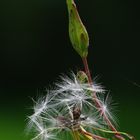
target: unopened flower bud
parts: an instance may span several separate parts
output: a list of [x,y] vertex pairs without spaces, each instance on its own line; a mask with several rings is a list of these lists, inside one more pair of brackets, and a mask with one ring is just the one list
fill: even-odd
[[76,76],[79,82],[82,84],[88,83],[88,78],[85,72],[83,71],[78,71]]
[[89,39],[88,34],[85,27],[82,22],[78,13],[76,6],[74,2],[74,0],[67,0],[68,11],[69,15],[69,34],[71,42],[73,47],[82,58],[87,56],[88,54]]

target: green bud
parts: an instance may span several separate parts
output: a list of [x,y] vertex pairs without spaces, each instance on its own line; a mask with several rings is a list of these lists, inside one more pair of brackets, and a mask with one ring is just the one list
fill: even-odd
[[[87,84],[88,82],[88,77],[84,71],[78,71],[76,77],[80,84]],[[88,90],[87,89],[86,94],[91,96],[93,93],[92,91]]]
[[76,6],[74,2],[74,0],[67,0],[68,11],[69,15],[69,34],[71,42],[73,47],[82,58],[85,57],[87,57],[88,53],[89,39],[88,34],[85,27],[82,22],[78,13]]
[[88,78],[85,72],[83,71],[78,71],[76,76],[78,81],[82,84],[88,83]]

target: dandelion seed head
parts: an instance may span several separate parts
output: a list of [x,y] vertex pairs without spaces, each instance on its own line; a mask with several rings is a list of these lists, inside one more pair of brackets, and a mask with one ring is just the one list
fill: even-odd
[[33,111],[34,111],[33,115],[29,116],[30,122],[29,120],[29,125],[32,130],[35,131],[36,135],[33,139],[33,140],[37,140],[39,139],[44,140],[48,140],[55,139],[57,136],[58,132],[65,130],[65,131],[73,129],[76,130],[80,128],[80,126],[92,128],[93,126],[98,127],[102,127],[101,124],[102,124],[101,119],[97,119],[99,118],[99,113],[94,101],[93,93],[96,92],[101,106],[100,110],[104,113],[111,117],[111,113],[109,113],[108,107],[107,105],[108,101],[104,100],[104,92],[105,90],[99,85],[98,84],[90,85],[87,83],[80,83],[74,73],[72,73],[70,77],[66,76],[61,77],[61,81],[56,83],[56,87],[51,90],[47,91],[47,95],[44,97],[40,98],[36,101],[34,101],[35,106],[34,104]]

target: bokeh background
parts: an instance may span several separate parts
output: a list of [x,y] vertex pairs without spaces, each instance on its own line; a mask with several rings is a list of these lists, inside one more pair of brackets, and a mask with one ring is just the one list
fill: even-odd
[[[31,108],[33,104],[31,98],[35,99],[40,95],[45,94],[45,88],[50,86],[62,73],[67,73],[71,70],[76,71],[84,68],[83,67],[80,57],[76,53],[71,46],[68,35],[68,18],[66,4],[65,0],[29,0],[5,0],[0,2],[0,140],[28,140],[31,138],[25,134],[25,129],[27,122],[27,116],[32,114]],[[139,6],[138,1],[120,0],[75,0],[82,19],[89,33],[90,38],[89,55],[88,59],[93,78],[97,76],[98,82],[105,86],[112,96],[114,101],[118,103],[118,106],[116,112],[119,123],[120,130],[128,132],[134,135],[137,140],[140,139],[140,73],[140,29]]]

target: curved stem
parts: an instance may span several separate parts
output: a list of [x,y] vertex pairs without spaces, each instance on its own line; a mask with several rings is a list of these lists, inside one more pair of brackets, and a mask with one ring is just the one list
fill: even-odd
[[[88,77],[88,81],[91,86],[93,83],[91,76],[91,75],[88,64],[87,59],[87,57],[86,57],[82,58],[82,60],[84,65],[85,71]],[[102,112],[102,114],[104,118],[104,119],[108,125],[111,130],[117,132],[116,128],[115,128],[105,113],[106,112]],[[93,92],[94,101],[99,111],[101,112],[100,108],[102,108],[102,106],[98,99],[97,94],[96,96],[96,92]],[[116,138],[121,139],[119,140],[124,140],[124,138],[119,134],[115,134]]]
[[90,133],[81,129],[80,128],[79,132],[84,135],[91,137],[94,139],[102,140],[106,140],[108,139],[94,134],[92,134]]
[[132,136],[124,132],[121,132],[111,131],[103,129],[93,127],[93,130],[97,130],[103,132],[111,134],[119,134],[123,135],[127,137],[131,140],[132,140],[136,139]]

